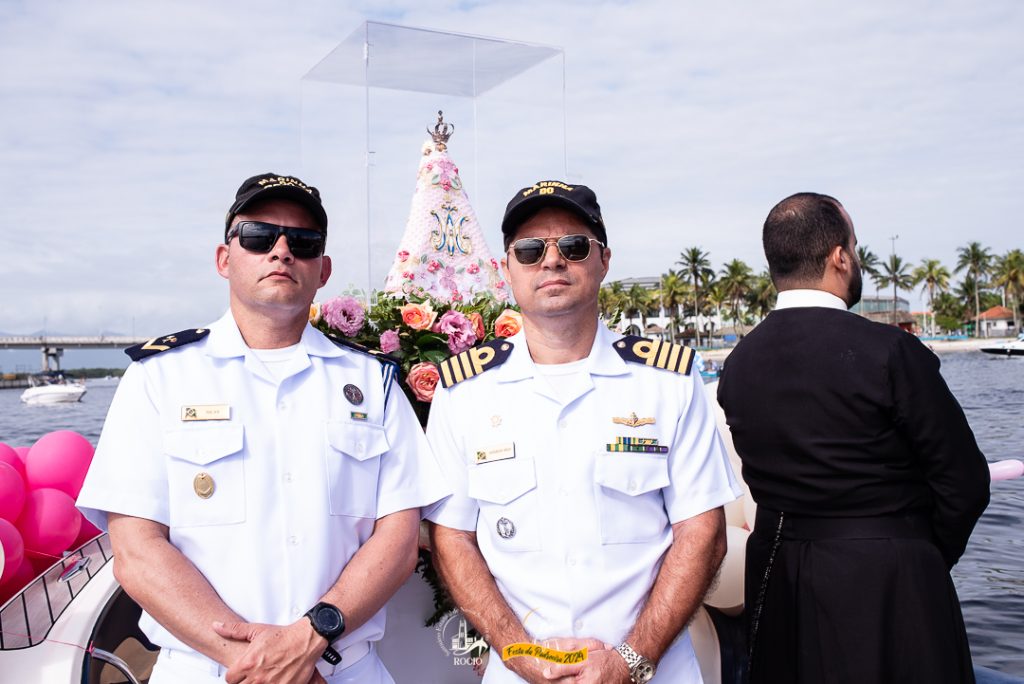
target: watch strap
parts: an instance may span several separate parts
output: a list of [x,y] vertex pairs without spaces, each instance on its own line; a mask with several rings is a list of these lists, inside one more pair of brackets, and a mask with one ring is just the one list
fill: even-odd
[[327,662],[332,665],[338,665],[343,659],[336,649],[329,645],[328,645],[321,657]]
[[[635,651],[628,643],[624,642],[616,646],[615,650],[625,661],[630,673],[630,681],[636,683],[641,680],[637,679],[638,670],[645,665],[654,666],[649,660]],[[642,680],[647,682],[647,679]]]

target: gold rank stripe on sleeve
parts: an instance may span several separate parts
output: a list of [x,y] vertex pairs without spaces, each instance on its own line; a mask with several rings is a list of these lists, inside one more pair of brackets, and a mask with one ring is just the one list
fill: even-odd
[[694,356],[694,352],[692,348],[682,345],[671,343],[658,339],[650,339],[631,335],[622,338],[614,343],[614,348],[621,358],[628,362],[638,363],[686,375],[690,375]]
[[470,349],[447,359],[438,364],[442,386],[447,388],[478,375],[505,362],[511,353],[513,345],[505,340],[495,340]]
[[151,338],[147,342],[127,348],[124,352],[134,361],[138,361],[156,354],[201,340],[209,334],[209,329],[200,328],[185,330],[169,335]]

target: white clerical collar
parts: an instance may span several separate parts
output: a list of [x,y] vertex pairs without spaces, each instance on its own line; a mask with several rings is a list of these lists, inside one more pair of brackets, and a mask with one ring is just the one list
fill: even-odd
[[778,294],[775,310],[803,307],[817,307],[837,309],[847,311],[848,307],[842,299],[828,292],[812,289],[793,289],[784,291]]

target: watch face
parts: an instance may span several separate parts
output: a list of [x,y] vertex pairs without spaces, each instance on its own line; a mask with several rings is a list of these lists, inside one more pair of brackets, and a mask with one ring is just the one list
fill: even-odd
[[655,668],[651,663],[647,662],[648,663],[641,663],[637,668],[634,676],[636,681],[642,684],[650,681],[655,676]]
[[321,607],[316,613],[316,620],[318,628],[323,632],[332,633],[338,630],[341,626],[341,616],[339,611],[330,607]]

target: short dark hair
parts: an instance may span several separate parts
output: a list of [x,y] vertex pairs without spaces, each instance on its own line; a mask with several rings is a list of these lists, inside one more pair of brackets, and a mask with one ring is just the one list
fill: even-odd
[[824,274],[826,259],[836,246],[846,247],[850,237],[851,226],[843,213],[841,203],[831,196],[803,191],[781,201],[772,209],[764,223],[762,239],[770,275],[777,288],[780,284],[811,283],[821,279]]

